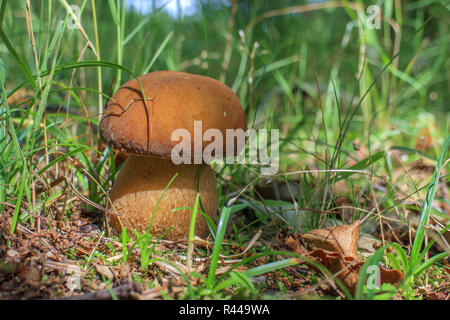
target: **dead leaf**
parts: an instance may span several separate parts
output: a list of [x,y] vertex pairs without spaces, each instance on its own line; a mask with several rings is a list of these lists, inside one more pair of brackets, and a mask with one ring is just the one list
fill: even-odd
[[22,268],[19,274],[25,281],[28,285],[36,287],[40,284],[41,277],[40,272],[36,265],[32,264],[33,265],[27,265]]
[[380,280],[381,284],[385,283],[389,283],[393,285],[397,284],[404,279],[404,276],[402,272],[396,269],[385,269],[384,267],[380,266]]
[[305,254],[308,252],[306,248],[302,245],[300,240],[299,237],[301,236],[294,234],[287,234],[282,240],[282,246],[294,252],[301,254]]
[[97,272],[101,275],[102,275],[109,280],[114,278],[114,274],[113,273],[110,269],[109,267],[100,265],[98,264],[96,264],[94,265]]
[[342,225],[324,229],[318,229],[312,230],[304,234],[303,238],[308,244],[311,249],[324,249],[333,252],[337,252],[345,256],[357,258],[357,246],[361,222],[358,220],[350,225]]
[[85,275],[86,271],[81,269],[81,268],[74,263],[67,263],[59,262],[51,260],[46,260],[44,264],[46,268],[48,268],[52,270],[56,270],[61,272],[65,272],[67,274],[74,274],[80,276]]
[[11,249],[9,249],[6,253],[7,256],[13,258],[19,256],[19,252],[15,250]]
[[[281,232],[277,235],[279,243],[284,247],[290,250],[303,255],[321,264],[325,267],[348,288],[351,293],[355,293],[359,277],[359,273],[364,262],[359,259],[357,255],[357,246],[359,238],[360,224],[359,220],[350,225],[344,225],[323,229],[318,229],[310,231],[302,236],[295,234],[290,234],[285,232]],[[390,270],[379,266],[380,278],[380,284],[385,283],[398,284],[404,277],[402,272],[398,270]],[[306,242],[308,246],[312,251],[308,251],[302,244],[302,239]],[[324,277],[329,277],[325,273]]]
[[352,294],[354,294],[358,280],[358,274],[362,263],[352,257],[345,257],[341,254],[336,252],[332,252],[320,249],[316,249],[310,253],[311,256],[317,258],[319,263],[320,263],[328,269],[338,279],[349,289]]
[[106,259],[106,261],[110,262],[114,262],[119,260],[123,258],[123,254],[119,254],[114,256],[113,256]]
[[[319,249],[310,252],[310,256],[318,258],[318,262],[325,266],[329,271],[347,287],[352,294],[355,293],[359,277],[359,273],[364,262],[356,258],[348,256],[343,256],[336,252],[331,252]],[[395,285],[404,279],[404,276],[402,272],[396,269],[389,270],[379,266],[380,278],[380,284],[389,283]]]
[[[229,270],[234,266],[232,265],[227,266],[221,267],[216,269],[216,271],[215,275],[218,276],[223,274]],[[239,266],[235,268],[232,270],[235,272],[243,272],[248,270],[248,267],[244,266]]]
[[[163,271],[171,274],[177,276],[181,274],[181,272],[185,273],[189,272],[188,268],[183,264],[177,261],[170,261],[170,263],[165,262],[163,261],[158,260],[154,261],[154,263],[159,269]],[[162,258],[155,255],[152,255],[152,259],[160,259]]]
[[433,300],[449,300],[449,295],[442,292],[431,292],[427,294],[428,299]]

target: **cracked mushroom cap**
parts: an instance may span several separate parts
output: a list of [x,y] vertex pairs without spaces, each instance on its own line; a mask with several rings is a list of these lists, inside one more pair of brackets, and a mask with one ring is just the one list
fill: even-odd
[[[99,126],[101,139],[112,148],[128,153],[144,155],[154,155],[169,158],[173,147],[180,142],[171,140],[173,130],[181,128],[185,129],[190,133],[190,137],[194,138],[194,121],[202,121],[202,134],[209,129],[218,129],[223,135],[223,151],[226,145],[226,129],[241,129],[245,132],[247,128],[245,114],[238,98],[227,86],[216,80],[206,76],[170,71],[158,71],[143,75],[138,78],[144,90],[146,99],[144,103],[142,91],[138,81],[134,78],[125,83],[113,96],[107,104]],[[193,139],[191,139],[191,157],[199,156],[195,149]],[[201,152],[211,141],[203,141]],[[240,153],[235,142],[234,154]]]

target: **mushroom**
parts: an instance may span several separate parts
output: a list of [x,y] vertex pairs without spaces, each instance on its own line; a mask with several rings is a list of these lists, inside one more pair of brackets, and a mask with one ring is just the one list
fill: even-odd
[[[157,71],[140,76],[125,83],[113,96],[106,106],[99,127],[100,138],[112,148],[129,154],[115,181],[110,196],[114,213],[109,215],[110,226],[120,232],[123,227],[141,232],[146,232],[151,222],[150,234],[160,237],[171,227],[165,238],[172,240],[187,239],[189,226],[195,199],[198,191],[204,212],[214,220],[217,210],[217,194],[214,172],[205,159],[200,158],[209,141],[202,141],[199,148],[194,146],[194,121],[202,121],[202,134],[209,129],[218,129],[226,137],[226,129],[247,129],[245,115],[239,100],[230,88],[214,79],[204,76],[172,71]],[[176,164],[171,160],[172,150],[180,141],[172,141],[172,132],[177,129],[186,129],[192,139],[182,142],[191,150],[185,159],[202,159],[202,161],[184,161],[189,163]],[[204,216],[199,214],[196,219],[195,232],[198,237],[207,237],[208,229]],[[177,175],[161,198],[165,189],[176,173]],[[238,146],[234,151],[234,155],[241,151]],[[227,145],[224,137],[222,146]],[[144,88],[145,98],[140,87]]]

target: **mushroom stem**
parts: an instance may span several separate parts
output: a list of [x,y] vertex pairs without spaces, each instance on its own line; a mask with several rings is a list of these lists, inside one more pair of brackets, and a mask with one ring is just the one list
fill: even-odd
[[[118,215],[110,215],[111,226],[120,231],[124,226],[129,230],[135,229],[140,232],[147,232],[152,216],[160,198],[161,200],[154,215],[150,232],[154,236],[159,237],[172,226],[172,228],[164,238],[172,240],[185,240],[188,236],[192,209],[182,209],[173,211],[173,209],[180,208],[193,207],[197,192],[200,191],[200,199],[206,214],[214,220],[217,209],[217,195],[215,183],[215,174],[209,165],[184,164],[176,165],[169,159],[157,157],[130,155],[118,175],[111,192],[111,200]],[[205,237],[208,233],[208,228],[203,215],[199,214],[196,221],[195,234],[200,237]],[[175,174],[178,174],[162,198],[163,192],[166,187]]]

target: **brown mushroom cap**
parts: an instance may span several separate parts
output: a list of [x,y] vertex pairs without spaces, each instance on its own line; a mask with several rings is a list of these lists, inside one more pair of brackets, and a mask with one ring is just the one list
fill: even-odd
[[[219,129],[223,134],[224,151],[226,144],[226,129],[247,129],[245,114],[237,96],[225,85],[214,79],[204,76],[172,71],[158,71],[143,75],[138,78],[145,92],[146,104],[144,101],[141,88],[137,80],[133,79],[125,83],[113,96],[106,106],[99,128],[101,137],[104,142],[113,148],[124,152],[145,155],[154,155],[169,158],[173,147],[180,141],[171,141],[172,132],[176,129],[182,128],[188,130],[191,136],[194,137],[194,121],[202,121],[202,134],[210,128]],[[191,147],[191,157],[195,156],[194,144],[192,138]],[[203,141],[202,149],[210,143],[210,141]],[[235,150],[236,155],[240,150]]]

